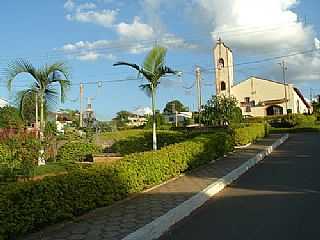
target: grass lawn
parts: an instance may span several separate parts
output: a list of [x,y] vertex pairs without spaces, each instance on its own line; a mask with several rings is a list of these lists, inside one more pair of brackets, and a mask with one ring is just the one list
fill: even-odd
[[34,172],[34,176],[41,176],[49,174],[56,174],[65,172],[69,171],[67,170],[67,166],[65,164],[57,163],[47,163],[46,165],[38,166],[35,168]]

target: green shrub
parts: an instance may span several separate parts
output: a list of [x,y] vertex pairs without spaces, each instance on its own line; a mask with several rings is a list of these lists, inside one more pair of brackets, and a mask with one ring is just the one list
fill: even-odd
[[[128,137],[124,139],[119,140],[113,144],[111,148],[112,152],[117,152],[123,155],[131,154],[132,153],[143,152],[152,150],[152,131],[144,131],[143,134]],[[180,132],[174,131],[157,131],[157,144],[159,149],[168,145],[180,142],[188,138],[190,134],[184,134]]]
[[316,120],[317,120],[315,115],[303,115],[299,114],[301,115],[295,115],[297,126],[298,127],[311,127],[315,125],[316,124]]
[[79,141],[75,142],[70,142],[65,144],[58,150],[57,157],[57,161],[66,162],[79,162],[88,161],[92,160],[92,154],[98,153],[102,151],[102,149],[98,146],[92,143],[88,143]]
[[234,129],[234,133],[235,145],[239,146],[248,144],[259,138],[261,138],[267,135],[269,131],[269,128],[267,124],[257,123],[255,124],[244,125],[243,127],[236,128]]
[[233,148],[233,140],[231,134],[224,132],[220,132],[215,134],[204,134],[193,139],[190,139],[184,142],[173,144],[154,152],[135,153],[127,156],[121,161],[115,165],[103,167],[93,167],[86,170],[75,170],[66,175],[62,175],[45,178],[40,181],[21,182],[14,184],[1,187],[0,206],[0,238],[9,239],[14,239],[18,236],[27,232],[41,228],[43,226],[76,216],[95,208],[109,205],[115,201],[125,198],[128,194],[141,191],[146,188],[160,183],[188,170],[208,162],[224,154]]
[[0,145],[0,177],[2,181],[15,180],[16,176],[29,177],[33,175],[34,168],[37,166],[38,159],[41,146],[39,140],[31,136],[23,135],[15,135],[8,138],[1,140]]

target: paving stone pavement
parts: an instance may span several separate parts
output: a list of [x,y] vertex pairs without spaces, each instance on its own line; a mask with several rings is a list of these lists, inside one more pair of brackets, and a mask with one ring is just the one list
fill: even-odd
[[261,140],[245,149],[238,149],[231,153],[226,157],[192,171],[187,174],[135,197],[115,204],[108,207],[95,210],[88,214],[79,218],[76,221],[49,227],[39,232],[20,238],[27,240],[119,240],[154,220],[185,201],[214,182],[242,164],[249,159],[281,137],[280,135],[275,134]]

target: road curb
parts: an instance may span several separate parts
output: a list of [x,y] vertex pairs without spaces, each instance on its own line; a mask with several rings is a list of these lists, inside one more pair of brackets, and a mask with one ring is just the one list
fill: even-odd
[[157,239],[167,231],[173,225],[189,215],[195,210],[201,206],[213,196],[225,188],[226,186],[230,184],[271,153],[271,152],[288,139],[289,135],[285,133],[281,138],[277,140],[270,146],[269,146],[264,150],[258,153],[253,157],[248,160],[236,169],[235,169],[223,177],[215,181],[205,189],[195,195],[178,206],[172,209],[165,214],[139,229],[123,238],[122,240],[142,240],[140,239],[148,240]]

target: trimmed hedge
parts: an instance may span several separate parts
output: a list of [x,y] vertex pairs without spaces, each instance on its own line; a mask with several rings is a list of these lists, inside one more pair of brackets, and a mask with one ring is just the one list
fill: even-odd
[[289,114],[287,115],[270,116],[264,117],[259,117],[249,118],[245,119],[245,122],[250,123],[269,123],[272,127],[277,128],[283,128],[304,127],[311,127],[315,124],[316,120],[316,116],[315,115],[295,114]]
[[63,175],[46,178],[40,181],[21,182],[0,187],[1,194],[0,199],[0,239],[10,239],[15,238],[20,235],[40,228],[49,224],[80,215],[92,209],[103,206],[109,205],[115,201],[125,198],[131,193],[139,192],[144,189],[162,182],[180,174],[181,173],[206,163],[224,154],[233,149],[233,139],[231,134],[224,132],[213,134],[204,134],[192,139],[165,147],[158,151],[154,152],[147,152],[128,155],[121,161],[117,164],[107,167],[93,167],[86,170],[76,170],[71,172],[67,175]]
[[[123,155],[125,155],[133,153],[144,152],[152,150],[152,131],[143,131],[138,135],[134,136],[130,136],[124,139],[120,139],[113,144],[111,148],[112,152],[117,152]],[[157,142],[158,150],[166,146],[186,140],[191,137],[192,134],[183,134],[182,132],[172,131],[157,131]]]
[[244,125],[243,127],[235,128],[234,131],[234,135],[235,145],[238,146],[246,145],[246,144],[250,143],[259,138],[261,138],[269,134],[269,125],[267,124],[259,123],[255,123],[257,124]]
[[98,146],[94,144],[77,141],[78,142],[70,142],[65,144],[58,150],[57,157],[57,161],[66,162],[79,162],[88,161],[92,159],[92,154],[99,153],[103,150]]

